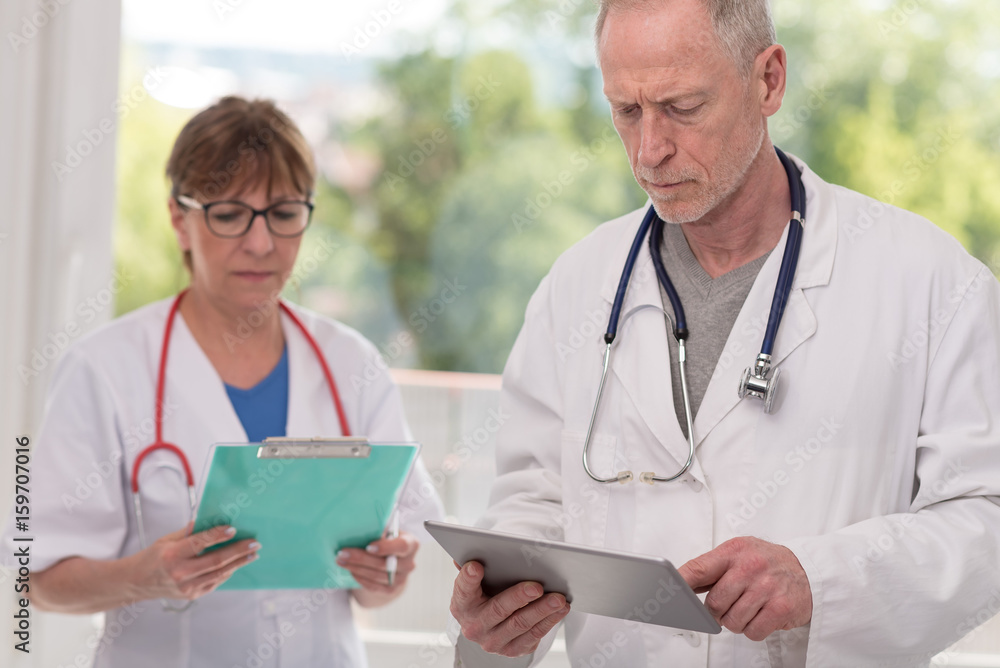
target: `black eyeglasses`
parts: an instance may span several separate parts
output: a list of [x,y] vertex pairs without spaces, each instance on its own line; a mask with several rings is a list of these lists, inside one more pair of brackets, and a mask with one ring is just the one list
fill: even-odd
[[262,215],[270,232],[276,237],[291,238],[301,235],[309,225],[314,207],[313,202],[288,200],[277,202],[262,210],[258,210],[240,201],[220,201],[203,204],[188,196],[179,195],[175,198],[179,204],[190,209],[203,211],[206,223],[210,231],[217,236],[227,238],[236,238],[247,234],[254,220],[258,215]]

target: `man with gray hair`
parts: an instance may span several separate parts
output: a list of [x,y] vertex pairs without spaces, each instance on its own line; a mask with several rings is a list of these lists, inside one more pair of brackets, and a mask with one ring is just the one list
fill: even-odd
[[[468,666],[537,664],[563,619],[572,666],[727,666],[732,667],[921,666],[996,612],[1000,586],[1000,287],[992,273],[931,222],[823,181],[803,163],[774,149],[766,121],[780,109],[786,84],[786,53],[776,42],[767,0],[602,0],[596,38],[605,94],[636,179],[649,196],[650,206],[602,225],[561,257],[534,294],[505,370],[501,406],[510,416],[497,438],[497,478],[483,528],[669,558],[725,630],[713,637],[649,624],[641,601],[627,620],[574,612],[563,596],[526,581],[490,598],[482,593],[483,565],[467,562],[456,578],[450,611],[461,626],[456,662]],[[614,322],[615,307],[623,317],[606,334],[568,344],[595,312]],[[600,360],[614,345],[614,356],[604,384]],[[786,387],[774,394],[779,370]]]

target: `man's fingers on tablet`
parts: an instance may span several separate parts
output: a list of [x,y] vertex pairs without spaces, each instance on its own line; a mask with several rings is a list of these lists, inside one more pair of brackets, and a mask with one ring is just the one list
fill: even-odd
[[[559,610],[550,614],[519,636],[513,639],[501,652],[504,656],[512,657],[523,656],[535,651],[542,638],[554,628],[558,623],[564,619],[570,610],[569,604],[564,604]],[[533,605],[544,604],[548,601],[542,601]]]
[[[492,628],[504,622],[514,613],[541,597],[544,593],[541,585],[534,582],[523,582],[509,588],[485,602],[480,617],[487,628]],[[504,643],[509,642],[509,637]]]
[[501,626],[502,634],[509,641],[531,631],[534,627],[550,616],[560,612],[566,604],[564,596],[558,594],[550,594],[523,607],[513,612]]
[[455,580],[450,608],[450,612],[459,622],[464,624],[470,610],[479,605],[483,599],[481,584],[483,572],[482,566],[475,562],[468,562],[461,569]]
[[477,562],[468,562],[461,569],[455,583],[455,592],[461,603],[478,603],[483,596],[481,585],[484,573],[483,567]]

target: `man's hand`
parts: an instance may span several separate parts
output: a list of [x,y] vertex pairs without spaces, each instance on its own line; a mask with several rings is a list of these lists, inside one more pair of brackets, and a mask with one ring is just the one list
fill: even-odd
[[465,638],[480,645],[485,651],[507,657],[517,657],[533,653],[542,639],[571,610],[562,594],[545,594],[540,584],[532,582],[523,582],[513,586],[491,598],[485,596],[481,587],[484,571],[483,566],[477,562],[467,562],[456,578],[450,609],[452,614],[460,624]]
[[751,640],[761,641],[777,630],[788,630],[809,624],[812,613],[812,599],[810,586],[805,572],[795,555],[788,548],[751,537],[741,537],[727,541],[711,551],[688,562],[678,569],[680,574],[697,593],[709,592],[704,603],[708,610],[723,627],[735,633],[741,633]]

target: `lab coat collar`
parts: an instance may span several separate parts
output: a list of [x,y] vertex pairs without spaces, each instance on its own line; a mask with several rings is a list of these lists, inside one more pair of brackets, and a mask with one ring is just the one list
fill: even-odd
[[[626,347],[641,354],[615,354],[611,367],[653,434],[680,465],[686,460],[688,447],[673,410],[663,410],[671,405],[671,372],[665,319],[650,311],[638,315],[620,327],[618,342],[632,340]],[[807,212],[799,259],[792,289],[776,339],[772,363],[776,367],[792,352],[815,333],[818,324],[803,291],[829,284],[837,245],[837,213],[831,185],[825,183],[798,158],[790,156],[801,169],[806,192]],[[787,230],[760,271],[735,323],[694,421],[695,443],[699,444],[724,417],[740,403],[737,391],[740,373],[753,363],[760,349],[787,236]],[[662,301],[647,242],[642,245],[622,309],[622,317],[638,305],[647,304],[662,308]],[[602,284],[601,296],[612,305],[630,247],[649,203],[630,215],[618,243],[611,254],[612,260]],[[698,479],[704,480],[696,459],[690,473]],[[753,409],[762,411],[762,404],[757,398],[747,398],[746,402],[754,402]],[[792,379],[785,377],[782,381],[786,392]]]
[[[186,419],[195,420],[203,425],[211,438],[210,444],[220,443],[247,442],[247,434],[229,398],[223,381],[193,336],[182,316],[178,315],[173,333],[167,367],[166,398],[183,397],[186,411],[194,411],[194,415]],[[340,431],[335,412],[330,410],[332,398],[313,351],[300,330],[286,315],[282,314],[281,321],[288,350],[289,366],[289,400],[286,435],[303,437],[339,435]],[[176,442],[180,434],[171,435],[172,425],[178,424],[176,416],[164,421],[164,437],[169,442]],[[311,320],[308,314],[296,309],[296,314],[308,328]],[[166,315],[165,309],[160,324],[160,338]],[[197,469],[203,462],[192,462]]]

